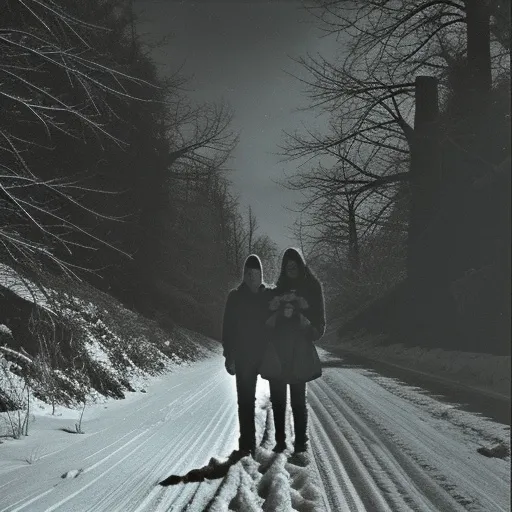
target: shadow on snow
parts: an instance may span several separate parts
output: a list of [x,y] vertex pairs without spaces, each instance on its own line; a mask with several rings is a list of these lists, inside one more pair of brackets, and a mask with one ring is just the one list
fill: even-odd
[[222,478],[226,476],[230,467],[237,463],[240,460],[248,454],[235,449],[226,460],[219,460],[213,457],[212,457],[207,465],[190,471],[184,475],[170,475],[158,484],[162,486],[169,486],[181,483],[200,482],[206,479],[212,480]]

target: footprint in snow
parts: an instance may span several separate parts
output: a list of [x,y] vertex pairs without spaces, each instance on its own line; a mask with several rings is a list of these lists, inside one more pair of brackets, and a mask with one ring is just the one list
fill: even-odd
[[60,477],[64,479],[69,479],[78,477],[83,471],[83,469],[74,469],[65,473]]
[[311,463],[310,455],[306,452],[302,453],[295,453],[291,455],[288,459],[288,462],[294,465],[302,467],[305,467]]

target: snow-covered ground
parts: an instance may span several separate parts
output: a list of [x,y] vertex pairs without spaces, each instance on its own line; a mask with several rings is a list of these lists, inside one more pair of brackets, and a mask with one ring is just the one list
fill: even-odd
[[417,346],[408,347],[401,343],[389,344],[381,344],[379,338],[363,332],[346,335],[341,339],[337,337],[334,325],[323,339],[323,343],[326,348],[356,355],[434,376],[493,395],[506,397],[510,398],[511,366],[511,357],[481,353],[444,350],[440,348],[429,348]]
[[501,442],[509,445],[509,428],[440,402],[417,389],[361,368],[350,368],[339,358],[323,355],[326,364],[323,377],[309,385],[311,449],[306,457],[272,453],[273,427],[266,380],[258,384],[257,413],[258,448],[254,458],[246,457],[232,464],[224,477],[199,481],[196,477],[163,488],[157,483],[171,475],[185,475],[194,469],[213,467],[223,462],[238,443],[235,380],[224,371],[222,357],[217,354],[203,361],[175,368],[172,373],[151,380],[143,392],[130,393],[125,400],[111,400],[86,407],[82,426],[84,434],[70,434],[61,429],[73,427],[80,412],[61,409],[62,416],[51,416],[46,409],[35,410],[29,437],[0,443],[0,511],[181,511],[321,511],[451,511],[464,510],[490,512],[510,510],[510,459],[487,458],[477,453],[477,448]]

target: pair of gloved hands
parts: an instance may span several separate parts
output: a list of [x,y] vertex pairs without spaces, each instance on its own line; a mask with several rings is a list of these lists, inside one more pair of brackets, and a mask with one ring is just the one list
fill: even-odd
[[298,296],[293,293],[288,293],[290,294],[286,294],[279,296],[275,296],[269,303],[269,308],[271,311],[275,311],[280,308],[281,302],[285,302],[296,301],[298,306],[301,310],[308,309],[309,305],[306,299],[300,296]]

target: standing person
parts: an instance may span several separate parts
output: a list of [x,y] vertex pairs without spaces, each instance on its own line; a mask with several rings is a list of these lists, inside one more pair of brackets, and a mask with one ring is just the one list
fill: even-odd
[[[276,312],[268,320],[267,325],[275,327],[276,347],[281,359],[282,366],[285,371],[282,379],[269,379],[270,393],[274,418],[276,444],[274,448],[274,452],[283,452],[286,448],[285,418],[287,390],[286,368],[290,367],[294,341],[299,336],[307,336],[316,342],[325,332],[325,317],[322,287],[318,279],[308,267],[298,250],[289,247],[283,255],[280,274],[273,292],[274,297],[270,302],[270,309]],[[294,424],[295,437],[294,446],[295,454],[307,451],[308,444],[307,425],[306,382],[290,382],[290,398]]]
[[228,295],[224,313],[222,337],[225,367],[230,375],[236,375],[236,380],[240,436],[239,441],[239,451],[245,454],[254,454],[256,445],[254,420],[255,412],[255,393],[259,366],[266,344],[265,321],[269,315],[268,308],[269,297],[266,286],[262,283],[262,266],[259,257],[253,254],[246,259],[244,266],[242,283]]

